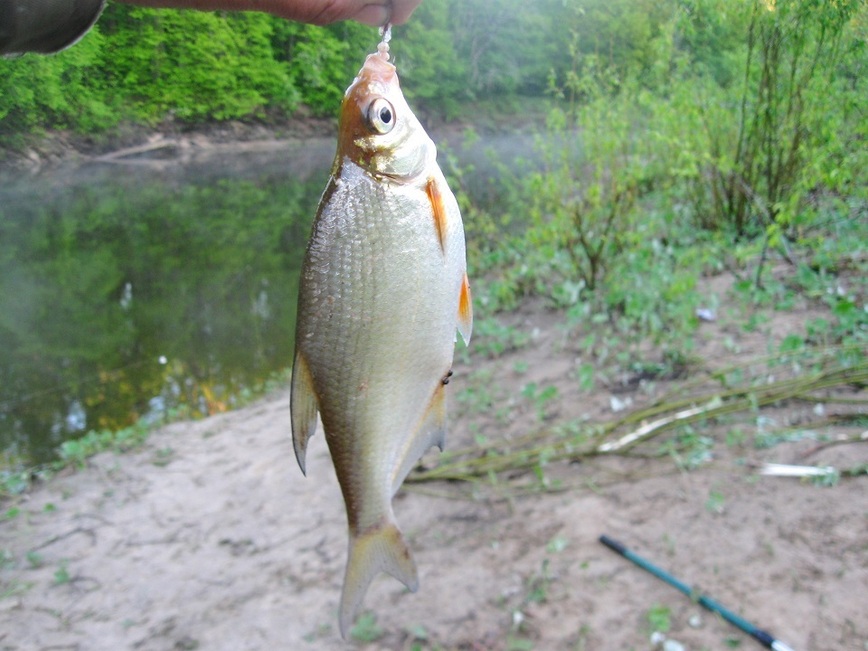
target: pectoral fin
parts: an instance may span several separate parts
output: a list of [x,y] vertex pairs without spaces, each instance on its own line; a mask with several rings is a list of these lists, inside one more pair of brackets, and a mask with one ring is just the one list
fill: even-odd
[[467,275],[465,272],[462,282],[459,301],[457,328],[467,346],[469,344],[472,332],[473,319],[471,291]]
[[380,523],[363,531],[350,534],[349,555],[341,598],[339,619],[341,633],[345,640],[350,627],[372,579],[381,571],[387,572],[403,583],[410,591],[415,592],[418,588],[418,579],[416,566],[404,539],[394,520],[390,510],[389,516],[384,516]]
[[441,250],[445,253],[448,228],[449,224],[448,220],[448,216],[441,192],[434,177],[428,179],[426,186],[426,190],[433,213],[433,218],[436,231]]
[[292,373],[290,403],[292,436],[295,455],[302,472],[306,474],[305,462],[307,443],[316,431],[318,408],[318,401],[314,389],[312,376],[303,355],[297,352],[295,358]]

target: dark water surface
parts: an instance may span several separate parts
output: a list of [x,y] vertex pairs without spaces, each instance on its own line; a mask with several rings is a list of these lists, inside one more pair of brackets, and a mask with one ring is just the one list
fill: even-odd
[[117,429],[146,416],[158,419],[182,405],[198,416],[231,407],[252,387],[291,364],[298,278],[307,235],[334,152],[333,140],[324,139],[248,152],[216,152],[204,159],[184,162],[138,161],[88,164],[27,177],[0,178],[0,449],[5,450],[6,462],[38,463],[52,459],[60,442],[93,429]]
[[[132,160],[79,164],[32,175],[0,174],[0,453],[0,467],[52,460],[60,443],[95,429],[118,429],[144,418],[162,419],[179,406],[198,416],[233,407],[254,387],[291,365],[299,271],[310,226],[334,153],[334,139],[325,138],[216,151],[183,160]],[[475,170],[463,179],[471,193],[489,193],[484,151],[502,149],[493,158],[514,162],[531,150],[531,139],[509,137],[453,150]]]

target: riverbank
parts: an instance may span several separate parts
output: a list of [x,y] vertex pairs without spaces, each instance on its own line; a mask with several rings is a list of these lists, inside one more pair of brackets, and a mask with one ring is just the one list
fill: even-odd
[[[178,422],[152,433],[141,448],[126,454],[103,453],[4,505],[5,521],[0,528],[0,631],[4,649],[303,649],[328,651],[356,647],[387,650],[652,649],[648,636],[656,629],[692,650],[755,644],[726,623],[597,543],[598,535],[608,533],[796,648],[817,651],[861,649],[868,637],[861,606],[868,575],[864,546],[865,478],[845,479],[830,487],[757,473],[765,461],[845,468],[868,461],[865,444],[822,445],[812,436],[786,437],[764,446],[755,443],[757,421],[704,423],[696,428],[713,443],[709,457],[692,469],[670,458],[599,457],[572,464],[553,464],[544,471],[556,489],[532,495],[498,482],[470,487],[448,481],[408,485],[395,500],[396,513],[419,568],[421,588],[415,595],[387,576],[376,580],[365,600],[363,616],[347,644],[338,636],[336,614],[347,549],[343,505],[321,432],[311,441],[306,479],[296,467],[289,435],[288,392],[284,389],[244,409],[193,422]],[[603,385],[590,394],[576,390],[572,349],[560,325],[563,315],[531,301],[500,320],[530,337],[526,348],[491,359],[477,358],[455,365],[448,450],[474,445],[482,435],[502,448],[537,425],[537,408],[519,397],[527,380],[558,388],[558,399],[546,405],[547,423],[565,423],[578,416],[596,421],[612,418],[614,399],[639,406],[686,379],[662,380],[655,391]],[[725,319],[707,325],[696,341],[706,372],[758,354],[812,315],[799,311],[776,314],[763,333],[731,330]],[[788,402],[763,410],[764,426],[809,421],[816,404]],[[484,377],[498,408],[477,412],[468,399]],[[727,332],[741,357],[721,346]],[[496,412],[510,408],[508,420]]]
[[166,160],[174,157],[179,159],[196,151],[206,151],[218,148],[242,151],[256,143],[334,136],[337,124],[336,119],[299,115],[297,119],[268,124],[236,121],[190,126],[183,123],[168,120],[155,127],[137,124],[127,124],[104,134],[87,135],[66,131],[52,131],[39,136],[31,136],[18,147],[0,148],[0,169],[22,172],[37,172],[47,167],[99,160],[109,161],[132,157],[147,157]]

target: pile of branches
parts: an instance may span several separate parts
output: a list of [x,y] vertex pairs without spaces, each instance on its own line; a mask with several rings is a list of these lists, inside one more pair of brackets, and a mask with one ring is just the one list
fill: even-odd
[[[665,454],[674,448],[661,444],[660,438],[694,424],[712,425],[724,417],[742,413],[757,418],[763,409],[797,401],[841,405],[839,413],[822,417],[812,423],[800,423],[800,429],[818,429],[835,425],[855,425],[868,431],[868,358],[861,349],[851,346],[832,346],[767,357],[698,376],[680,385],[648,406],[636,409],[612,421],[552,426],[504,441],[493,441],[442,454],[439,465],[429,468],[417,468],[407,477],[407,482],[456,481],[460,482],[517,481],[529,473],[540,475],[543,467],[554,462],[575,462],[604,455],[648,456],[649,441],[657,442],[654,454]],[[866,440],[866,431],[834,442],[839,443]]]

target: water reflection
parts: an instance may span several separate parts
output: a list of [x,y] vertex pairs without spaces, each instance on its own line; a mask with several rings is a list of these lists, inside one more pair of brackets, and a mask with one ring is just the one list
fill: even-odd
[[125,427],[146,414],[155,417],[182,404],[198,415],[230,408],[249,387],[290,364],[299,268],[314,209],[328,172],[333,144],[306,143],[303,156],[297,151],[254,152],[184,165],[90,165],[27,179],[4,180],[0,194],[0,448],[7,450],[7,461],[44,462],[64,439],[86,430]]

